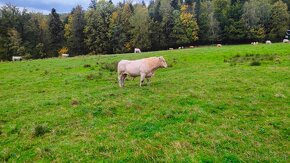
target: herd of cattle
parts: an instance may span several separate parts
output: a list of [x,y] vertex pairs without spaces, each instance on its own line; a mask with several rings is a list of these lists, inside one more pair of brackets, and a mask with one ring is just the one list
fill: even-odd
[[[12,61],[19,61],[23,60],[23,57],[21,56],[12,56]],[[135,48],[134,51],[134,53],[141,53],[141,49],[139,48]],[[69,57],[69,54],[63,54],[60,56],[64,58]],[[283,42],[284,43],[290,43],[290,41],[288,39],[284,39]],[[260,43],[258,42],[253,42],[250,44],[254,45],[258,45]],[[268,44],[272,44],[273,43],[269,40],[268,40],[264,43]],[[219,47],[222,47],[222,44],[218,44],[215,46]],[[180,47],[177,48],[179,49],[183,49],[184,47],[182,46]],[[189,48],[194,48],[194,46],[189,46]],[[169,50],[174,50],[174,48],[169,48]]]

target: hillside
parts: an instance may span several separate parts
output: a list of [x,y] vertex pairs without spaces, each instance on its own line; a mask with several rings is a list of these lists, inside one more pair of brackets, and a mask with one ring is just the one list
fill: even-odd
[[[289,162],[289,150],[290,80],[290,44],[273,44],[271,45],[242,45],[217,47],[204,47],[189,49],[153,52],[138,54],[130,54],[103,56],[83,56],[63,59],[58,58],[17,62],[0,62],[0,161],[55,161],[59,162],[70,161],[84,162],[106,160],[139,162],[139,161],[234,162]],[[156,72],[150,86],[139,87],[139,78],[127,80],[124,88],[119,88],[117,82],[117,75],[114,69],[115,63],[122,59],[134,59],[162,55],[170,66],[166,69],[161,69]]]

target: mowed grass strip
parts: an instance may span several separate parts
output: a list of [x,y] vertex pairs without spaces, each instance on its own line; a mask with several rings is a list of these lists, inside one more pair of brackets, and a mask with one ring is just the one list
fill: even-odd
[[[221,48],[211,47],[202,47],[189,49],[131,54],[100,56],[84,56],[64,59],[58,58],[18,62],[4,62],[0,64],[0,161],[55,161],[59,162],[68,161],[86,162],[95,161],[130,161],[134,162],[145,161],[226,162],[289,162],[289,154],[290,76],[290,44],[273,44],[256,46],[248,45],[225,46]],[[120,59],[134,59],[163,55],[167,61],[169,68],[158,70],[149,86],[139,87],[139,78],[127,80],[123,89],[118,87],[115,66]]]

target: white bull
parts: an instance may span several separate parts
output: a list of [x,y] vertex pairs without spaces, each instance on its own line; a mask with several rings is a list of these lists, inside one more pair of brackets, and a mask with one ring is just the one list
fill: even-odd
[[153,77],[155,71],[159,68],[166,68],[167,66],[167,64],[164,58],[162,56],[160,57],[154,57],[146,58],[138,60],[121,60],[118,64],[118,76],[119,86],[122,87],[124,86],[124,82],[126,78],[128,75],[134,78],[138,76],[140,76],[140,87],[141,87],[146,77],[148,83],[150,78]]

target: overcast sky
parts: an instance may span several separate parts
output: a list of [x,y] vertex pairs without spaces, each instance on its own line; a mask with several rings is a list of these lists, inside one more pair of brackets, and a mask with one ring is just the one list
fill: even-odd
[[[1,6],[6,3],[10,3],[14,5],[15,5],[21,9],[24,8],[28,9],[29,11],[40,12],[47,14],[50,13],[51,9],[54,8],[56,9],[58,13],[65,13],[70,12],[72,8],[79,4],[80,5],[85,9],[87,9],[88,5],[90,4],[90,0],[0,0],[0,6]],[[116,4],[119,1],[123,1],[121,0],[114,0],[112,1]],[[138,2],[142,0],[134,0],[134,2]]]

